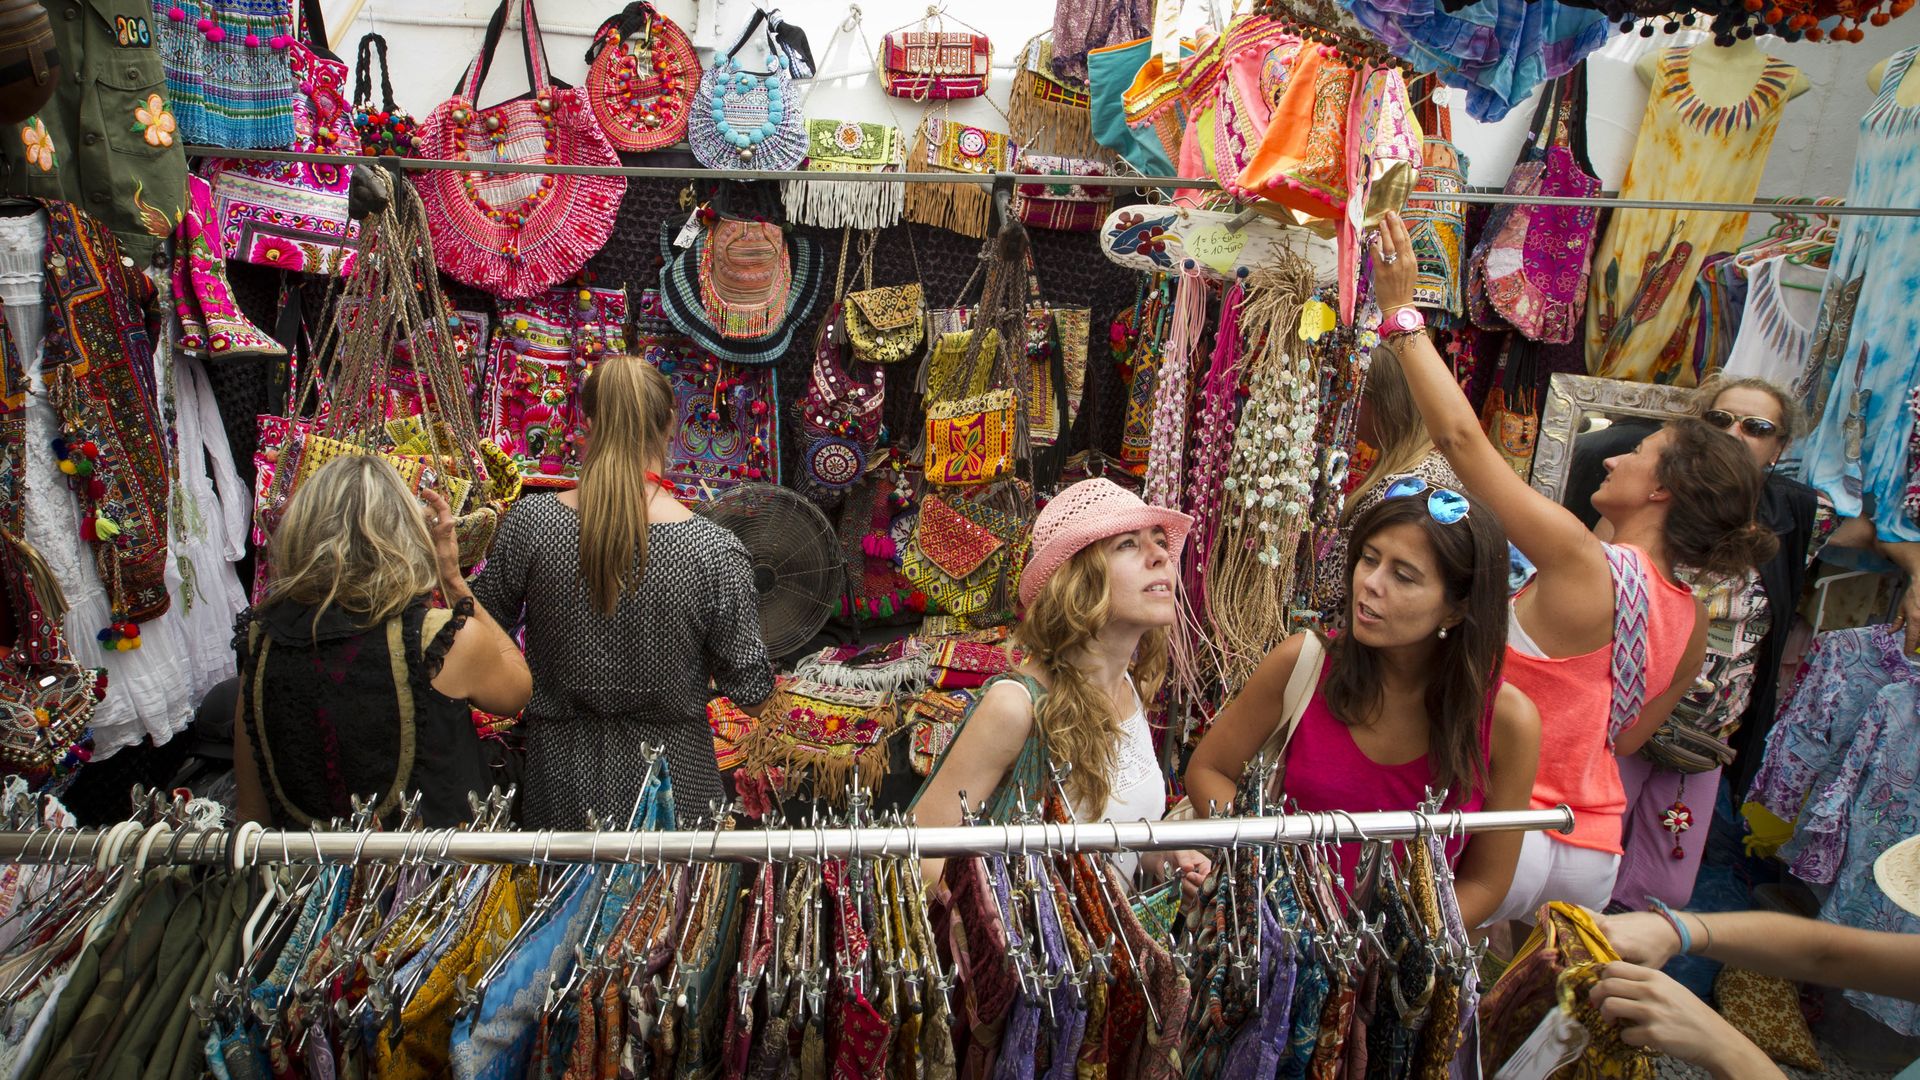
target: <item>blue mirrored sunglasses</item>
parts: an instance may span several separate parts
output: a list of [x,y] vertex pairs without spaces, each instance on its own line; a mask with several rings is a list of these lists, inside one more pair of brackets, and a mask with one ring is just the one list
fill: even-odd
[[1382,498],[1389,499],[1414,496],[1426,491],[1428,512],[1435,521],[1448,525],[1458,522],[1468,515],[1469,503],[1464,495],[1448,488],[1431,487],[1425,479],[1417,475],[1408,474],[1394,478],[1389,483]]

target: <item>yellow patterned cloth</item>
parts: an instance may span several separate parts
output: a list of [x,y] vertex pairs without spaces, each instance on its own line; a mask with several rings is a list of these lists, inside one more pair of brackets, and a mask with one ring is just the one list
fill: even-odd
[[[1693,330],[1698,314],[1694,283],[1707,256],[1737,249],[1747,226],[1746,214],[1696,213],[1667,209],[1617,212],[1596,252],[1587,301],[1586,342],[1588,369],[1595,375],[1636,381],[1691,385]],[[1668,49],[1659,54],[1652,89],[1620,198],[1748,202],[1755,196],[1796,68],[1770,58],[1748,96],[1729,105],[1714,105],[1699,97],[1689,75],[1694,50],[1703,46]]]

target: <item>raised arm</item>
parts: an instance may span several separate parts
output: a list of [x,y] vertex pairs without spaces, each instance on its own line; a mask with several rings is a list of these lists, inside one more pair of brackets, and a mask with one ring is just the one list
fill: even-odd
[[[1611,584],[1603,546],[1573,513],[1531,488],[1500,455],[1481,429],[1479,419],[1438,352],[1423,332],[1395,335],[1390,341],[1433,442],[1474,498],[1491,507],[1512,541],[1538,568],[1540,587],[1573,598],[1596,595],[1606,599],[1610,617]],[[1397,214],[1388,213],[1373,244],[1372,267],[1376,296],[1384,314],[1412,305],[1417,260],[1405,225]]]

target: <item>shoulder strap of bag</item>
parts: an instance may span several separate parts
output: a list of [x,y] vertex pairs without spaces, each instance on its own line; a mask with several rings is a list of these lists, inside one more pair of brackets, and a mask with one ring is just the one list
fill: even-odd
[[372,107],[375,101],[372,95],[372,70],[377,53],[381,93],[379,107],[391,113],[396,107],[390,80],[390,64],[387,41],[380,33],[368,32],[359,41],[353,102],[357,105]]
[[300,25],[298,36],[317,56],[338,62],[339,58],[332,50],[330,43],[323,11],[318,0],[301,0],[299,16]]
[[[455,92],[477,105],[479,92],[488,74],[500,41],[507,27],[509,11],[515,0],[502,0],[489,21],[479,54],[470,65],[462,82]],[[521,0],[523,53],[530,93],[536,93],[549,85],[565,85],[553,82],[549,77],[543,45],[538,28],[537,17],[532,0]]]
[[[633,0],[619,12],[605,19],[595,33],[585,54],[586,63],[592,64],[604,49],[646,29],[650,24],[653,7],[644,0]],[[615,32],[611,35],[607,34],[610,30]]]
[[1304,639],[1283,696],[1284,713],[1281,722],[1276,725],[1261,747],[1260,754],[1278,759],[1284,767],[1283,753],[1302,718],[1317,686],[1326,657],[1325,647],[1318,633],[1308,632]]
[[1614,632],[1611,665],[1612,696],[1607,741],[1610,751],[1618,734],[1638,718],[1647,697],[1647,664],[1648,594],[1645,568],[1632,552],[1619,545],[1607,544],[1605,548],[1614,590]]
[[1557,100],[1549,145],[1564,145],[1570,150],[1581,169],[1591,176],[1595,172],[1588,156],[1587,135],[1587,79],[1585,63],[1581,63],[1554,83]]

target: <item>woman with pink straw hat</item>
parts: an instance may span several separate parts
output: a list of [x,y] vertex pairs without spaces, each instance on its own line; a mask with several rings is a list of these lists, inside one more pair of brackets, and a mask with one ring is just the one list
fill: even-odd
[[[1091,479],[1072,485],[1049,502],[1035,520],[1031,556],[1018,581],[1022,616],[1012,640],[1026,657],[1012,672],[989,683],[914,803],[916,822],[926,827],[959,824],[964,810],[987,822],[1006,822],[1019,810],[1062,795],[1076,821],[1160,819],[1166,809],[1167,788],[1145,713],[1168,671],[1171,636],[1181,615],[1177,568],[1192,519],[1176,511],[1153,507],[1107,479]],[[1143,868],[1154,878],[1176,870],[1196,886],[1211,867],[1196,851],[1148,855]]]

